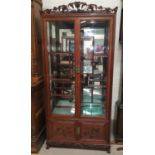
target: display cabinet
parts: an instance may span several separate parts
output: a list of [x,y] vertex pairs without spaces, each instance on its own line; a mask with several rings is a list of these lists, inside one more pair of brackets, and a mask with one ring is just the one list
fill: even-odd
[[113,67],[114,47],[115,29],[115,16],[117,11],[117,7],[113,9],[95,5],[96,4],[88,4],[81,2],[74,2],[67,5],[64,5],[45,10],[41,12],[42,20],[43,48],[43,59],[45,83],[46,120],[47,138],[47,149],[51,146],[74,147],[96,149],[98,149],[110,151],[110,129],[111,107],[111,95],[112,89]]

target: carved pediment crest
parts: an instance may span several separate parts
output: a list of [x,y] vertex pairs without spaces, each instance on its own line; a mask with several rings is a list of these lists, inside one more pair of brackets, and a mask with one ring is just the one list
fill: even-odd
[[55,7],[52,9],[47,9],[42,12],[43,14],[58,13],[96,13],[100,12],[98,13],[103,13],[108,14],[106,13],[115,14],[117,11],[118,7],[113,8],[113,9],[108,7],[98,6],[95,4],[88,4],[84,2],[75,1],[75,2],[70,3],[67,5],[61,5],[57,7]]

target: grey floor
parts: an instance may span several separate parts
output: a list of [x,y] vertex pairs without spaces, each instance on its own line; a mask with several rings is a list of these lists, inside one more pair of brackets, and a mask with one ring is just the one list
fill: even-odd
[[121,145],[117,145],[113,144],[111,147],[111,153],[109,154],[107,152],[103,151],[89,150],[78,149],[74,149],[58,148],[53,148],[51,147],[50,149],[46,149],[46,145],[45,142],[41,149],[39,153],[39,155],[119,155],[123,155],[123,150],[117,150],[117,148],[121,148],[123,146]]

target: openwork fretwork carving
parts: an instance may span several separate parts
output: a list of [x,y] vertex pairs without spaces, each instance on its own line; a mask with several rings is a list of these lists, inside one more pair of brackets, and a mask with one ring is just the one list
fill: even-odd
[[61,13],[96,13],[101,12],[99,13],[103,13],[107,14],[105,13],[115,14],[117,11],[118,7],[116,7],[112,9],[107,7],[107,8],[102,6],[98,6],[95,4],[88,4],[84,2],[75,1],[77,2],[70,3],[67,5],[61,5],[57,7],[55,7],[52,9],[47,9],[42,12],[42,13],[46,14],[55,13],[63,12]]

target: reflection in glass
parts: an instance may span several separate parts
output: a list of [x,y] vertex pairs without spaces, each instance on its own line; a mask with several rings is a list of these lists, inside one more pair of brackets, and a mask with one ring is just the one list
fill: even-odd
[[48,40],[48,47],[47,47],[49,55],[49,65],[50,85],[51,101],[51,105],[52,113],[55,114],[70,115],[74,115],[75,113],[75,75],[74,70],[75,66],[74,51],[74,23],[72,22],[61,22],[57,21],[55,22],[47,22],[47,28],[48,26],[47,32]]
[[108,25],[109,25],[108,21],[101,22],[91,21],[81,21],[81,67],[82,65],[81,70],[82,70],[81,75],[81,82],[82,80],[81,87],[81,115],[88,116],[104,116],[105,114],[105,103],[106,91],[107,73],[108,51]]

